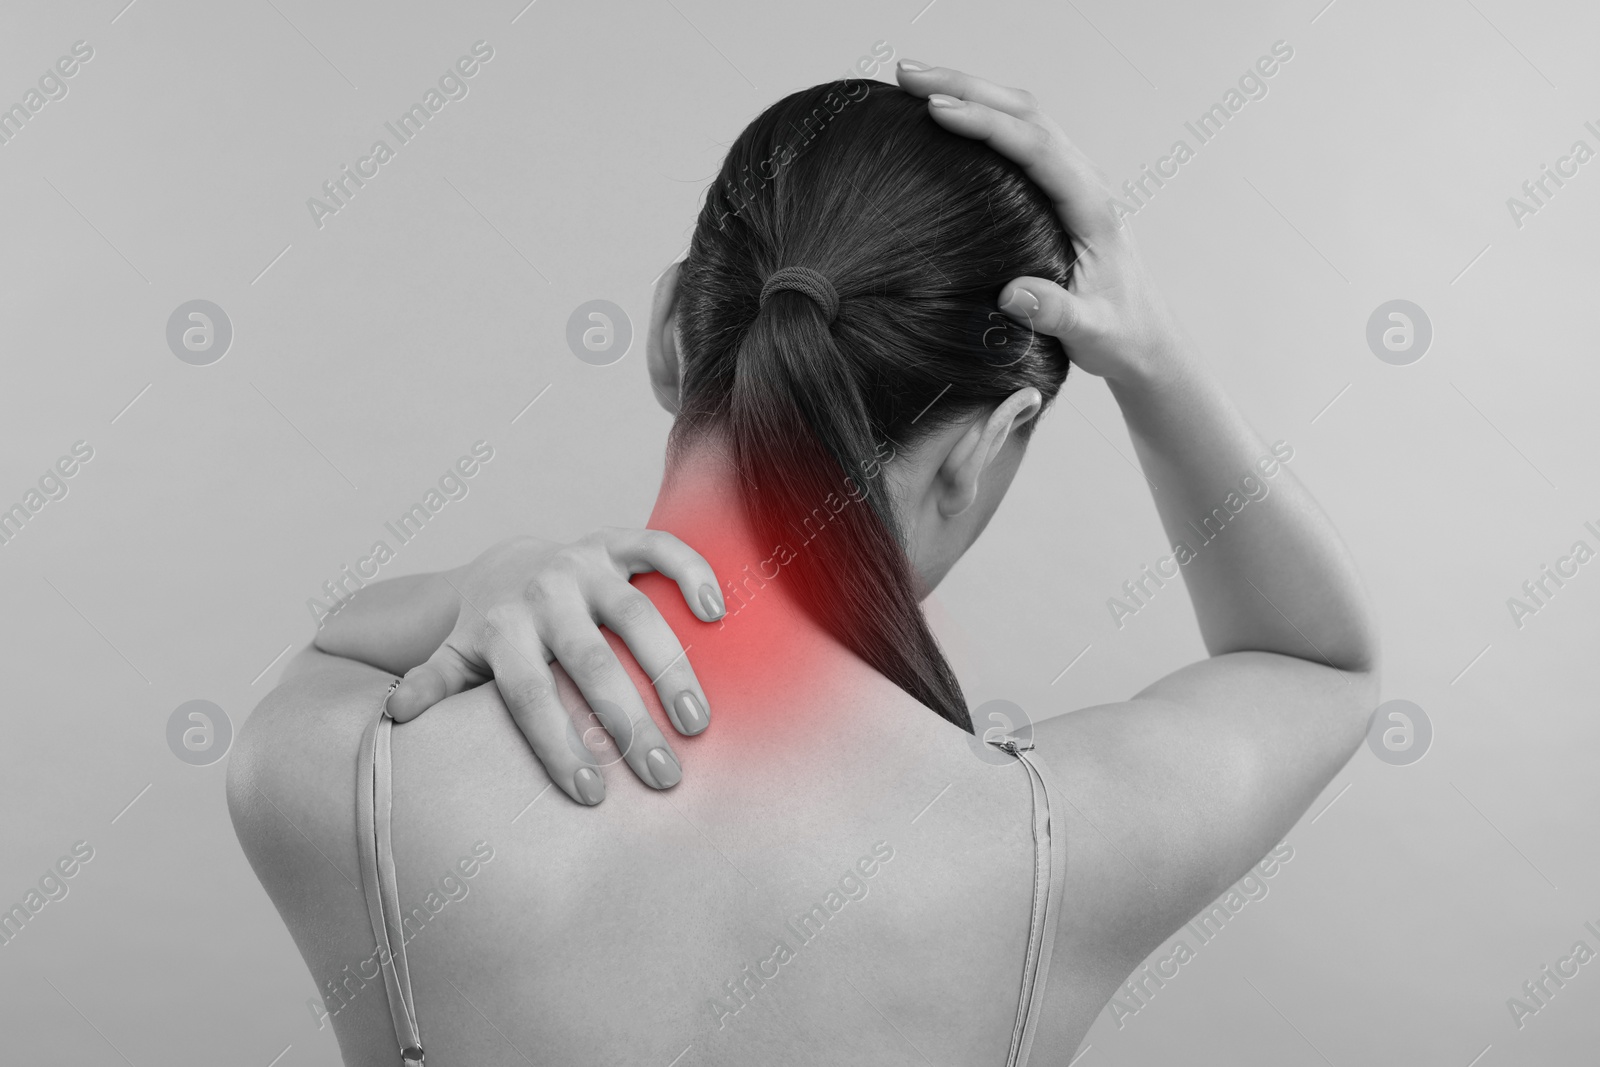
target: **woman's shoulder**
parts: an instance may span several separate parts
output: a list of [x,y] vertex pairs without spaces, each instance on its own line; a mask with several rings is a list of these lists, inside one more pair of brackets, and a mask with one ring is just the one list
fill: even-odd
[[[309,648],[293,659],[281,683],[262,700],[245,722],[228,757],[227,796],[230,813],[242,849],[297,946],[327,1007],[346,1064],[385,1063],[374,1055],[392,1036],[385,999],[348,968],[359,969],[371,950],[355,834],[355,783],[360,740],[368,724],[378,715],[392,676],[382,671]],[[369,991],[352,998],[342,982]]]
[[[258,877],[298,941],[324,918],[326,909],[353,905],[351,930],[366,928],[356,840],[356,789],[362,738],[382,711],[393,674],[309,647],[293,659],[280,684],[261,701],[241,728],[228,761],[227,799],[236,834]],[[431,854],[436,837],[451,845],[460,832],[449,825],[463,795],[481,791],[493,797],[539,776],[539,769],[491,684],[453,695],[393,733],[396,846]]]
[[227,796],[236,831],[254,863],[253,848],[277,839],[270,826],[275,820],[288,822],[319,844],[333,837],[348,838],[353,821],[353,803],[330,804],[335,794],[348,801],[353,795],[355,759],[361,734],[378,712],[392,676],[380,670],[308,647],[292,660],[281,683],[264,697],[242,726],[229,757]]

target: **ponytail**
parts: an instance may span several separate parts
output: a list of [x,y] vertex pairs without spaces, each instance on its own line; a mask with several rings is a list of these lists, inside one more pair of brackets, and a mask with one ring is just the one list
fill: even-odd
[[970,732],[972,728],[964,696],[921,611],[917,577],[904,551],[893,506],[885,487],[880,448],[865,401],[818,304],[802,292],[782,290],[763,301],[738,350],[729,415],[733,452],[753,524],[769,543],[788,546],[786,569],[803,609],[875,669],[943,717]]

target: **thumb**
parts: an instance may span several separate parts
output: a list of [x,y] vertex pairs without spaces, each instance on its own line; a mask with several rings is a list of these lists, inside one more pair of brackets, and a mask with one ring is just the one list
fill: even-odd
[[1052,281],[1034,277],[1020,277],[1008,283],[1001,292],[999,308],[1010,317],[1037,332],[1053,336],[1065,342],[1086,332],[1086,303]]
[[481,684],[489,675],[457,651],[451,642],[453,634],[426,661],[407,672],[401,683],[389,697],[385,707],[396,722],[407,722],[444,699]]

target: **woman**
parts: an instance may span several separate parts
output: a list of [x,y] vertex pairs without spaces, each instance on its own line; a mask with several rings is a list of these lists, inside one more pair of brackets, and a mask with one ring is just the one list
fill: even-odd
[[[437,1063],[1068,1063],[1099,1010],[1139,962],[1274,846],[1357,747],[1377,692],[1375,640],[1351,562],[1322,513],[1245,422],[1162,309],[1099,174],[1022,93],[944,69],[901,63],[900,89],[863,82],[819,86],[778,102],[741,134],[704,206],[687,260],[661,279],[648,336],[651,385],[675,419],[666,477],[645,534],[607,532],[570,549],[512,542],[458,572],[374,586],[331,623],[319,646],[302,654],[242,731],[229,772],[229,801],[242,843],[319,984],[348,1064],[392,1064],[410,1032]],[[963,696],[916,606],[985,528],[1022,460],[1029,432],[1067,374],[1063,349],[1082,370],[1104,377],[1121,407],[1183,570],[1210,655],[1126,700],[1040,721],[1032,749],[975,744]],[[403,920],[367,907],[374,797],[388,796],[373,754],[391,674],[412,671],[389,707],[406,725],[393,730],[393,860]],[[601,767],[556,698],[561,694],[608,729],[632,775]],[[1186,523],[1209,514],[1242,485],[1260,503],[1198,551]],[[374,951],[377,932],[402,923],[405,967]],[[660,728],[680,732],[681,763]]]

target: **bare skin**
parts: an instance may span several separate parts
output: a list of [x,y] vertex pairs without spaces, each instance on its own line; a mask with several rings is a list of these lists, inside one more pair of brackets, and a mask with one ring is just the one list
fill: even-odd
[[[1033,873],[1027,783],[1019,767],[980,760],[970,738],[868,668],[795,607],[780,577],[755,586],[722,624],[691,614],[679,587],[648,573],[633,579],[691,655],[716,725],[672,742],[685,773],[666,793],[644,784],[638,763],[603,767],[609,797],[590,809],[557,792],[493,685],[456,691],[395,733],[395,854],[405,910],[481,839],[495,855],[410,943],[421,1028],[431,1063],[615,1062],[735,1064],[1003,1063],[1015,1011]],[[1292,474],[1274,465],[1269,494],[1184,570],[1210,655],[1121,702],[1056,716],[1035,727],[1036,752],[1067,796],[1068,885],[1033,1063],[1066,1065],[1105,1002],[1137,964],[1276,845],[1356,748],[1377,695],[1375,644],[1357,578],[1331,526]],[[1087,244],[1071,290],[1020,278],[1002,294],[1002,309],[1062,338],[1077,365],[1109,380],[1175,542],[1269,455],[1149,290],[1128,233],[1113,225],[1099,175],[1025,96],[948,70],[901,69],[902,86],[927,97],[936,120],[1021,162]],[[356,742],[383,702],[388,673],[309,649],[246,724],[231,760],[228,796],[242,843],[320,986],[373,951],[354,863],[353,797]],[[1026,450],[1015,429],[1038,414],[1037,394],[1025,389],[993,410],[953,424],[893,462],[913,562],[933,586],[985,527]],[[671,471],[648,524],[688,543],[726,580],[773,556],[745,526],[730,473],[711,440]],[[381,984],[368,981],[333,1019],[347,1064],[392,1063],[394,1043]],[[670,277],[650,328],[652,386],[669,406],[677,391]],[[803,940],[785,922],[819,902],[853,870],[866,896],[839,904],[815,939]],[[607,638],[661,737],[675,724],[621,639]],[[583,727],[583,703],[561,669],[552,670]],[[724,983],[747,981],[742,1001]]]

